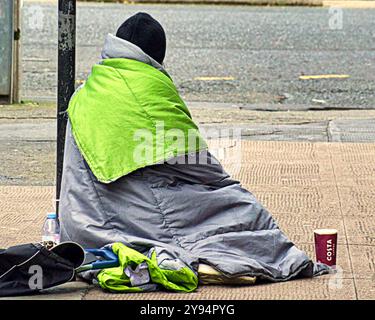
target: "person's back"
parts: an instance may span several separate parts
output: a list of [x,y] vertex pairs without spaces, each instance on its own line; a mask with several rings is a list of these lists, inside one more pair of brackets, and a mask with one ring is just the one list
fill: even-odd
[[[103,61],[95,67],[84,85],[73,97],[70,104],[60,204],[62,240],[75,241],[86,247],[100,247],[116,242],[120,242],[140,252],[147,254],[151,248],[155,249],[159,266],[184,265],[197,274],[199,264],[207,264],[224,275],[221,279],[234,279],[240,276],[256,277],[274,281],[283,281],[299,276],[311,276],[328,271],[326,266],[313,264],[306,254],[295,247],[280,230],[268,212],[251,193],[241,187],[240,183],[230,178],[219,163],[207,150],[207,146],[168,74],[162,66],[165,53],[165,37],[163,27],[150,16],[142,13],[129,18],[119,29],[116,36],[108,35],[102,54]],[[183,137],[176,143],[176,137]]]

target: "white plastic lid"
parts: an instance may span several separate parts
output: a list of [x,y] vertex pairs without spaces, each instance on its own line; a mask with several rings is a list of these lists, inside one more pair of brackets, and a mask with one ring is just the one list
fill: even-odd
[[56,217],[57,217],[55,212],[51,212],[47,214],[47,218],[50,219],[56,219]]
[[316,229],[315,228],[314,233],[321,235],[329,235],[336,234],[338,233],[337,229]]

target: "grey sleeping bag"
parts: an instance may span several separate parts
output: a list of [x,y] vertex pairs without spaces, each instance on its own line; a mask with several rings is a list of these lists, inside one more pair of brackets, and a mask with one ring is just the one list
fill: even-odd
[[61,234],[62,241],[74,241],[85,247],[96,248],[115,242],[121,242],[141,252],[145,252],[154,247],[172,257],[177,258],[197,272],[198,263],[206,263],[228,276],[247,275],[274,281],[284,281],[297,276],[308,277],[328,272],[329,268],[321,264],[314,264],[305,253],[297,248],[281,231],[269,213],[250,192],[242,188],[238,181],[231,179],[216,159],[208,152],[207,164],[160,164],[140,169],[109,184],[99,183],[78,150],[68,123],[65,149],[64,168],[60,204]]
[[[206,160],[194,165],[185,159],[184,164],[158,164],[139,169],[109,184],[100,183],[93,174],[77,146],[68,122],[60,204],[61,236],[63,241],[74,241],[85,247],[98,248],[118,241],[143,253],[147,253],[151,247],[155,249],[161,266],[176,262],[190,267],[193,271],[197,272],[199,263],[206,263],[230,277],[241,275],[254,276],[272,281],[284,281],[298,276],[309,277],[328,272],[330,267],[320,264],[314,264],[305,253],[297,248],[281,231],[269,213],[250,192],[241,187],[240,183],[230,178],[216,159],[209,153],[205,153]],[[125,58],[134,59],[151,65],[162,71],[162,67],[137,47],[109,36],[102,54],[103,58]],[[198,154],[190,154],[182,157],[194,157]]]

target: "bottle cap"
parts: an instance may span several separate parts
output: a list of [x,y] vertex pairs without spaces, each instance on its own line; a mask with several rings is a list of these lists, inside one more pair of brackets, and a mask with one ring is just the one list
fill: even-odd
[[48,219],[56,219],[56,213],[52,212],[50,213],[48,213],[47,216]]

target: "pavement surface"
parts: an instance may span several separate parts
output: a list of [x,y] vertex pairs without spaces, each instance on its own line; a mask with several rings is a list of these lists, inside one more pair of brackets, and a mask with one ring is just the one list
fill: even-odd
[[[200,286],[196,292],[189,294],[180,294],[164,292],[141,294],[112,294],[82,282],[70,283],[48,291],[44,295],[20,298],[24,299],[162,299],[362,299],[375,299],[375,204],[373,200],[375,196],[375,143],[331,143],[252,141],[243,140],[242,147],[241,168],[234,173],[234,177],[240,179],[245,187],[252,191],[273,214],[280,227],[297,246],[307,252],[310,257],[314,260],[313,243],[313,229],[318,228],[337,228],[339,233],[338,252],[338,274],[273,284],[259,284],[252,286]],[[40,229],[46,212],[51,210],[55,188],[47,186],[0,186],[0,245],[4,247],[20,243],[40,241]],[[222,162],[230,173],[233,169],[233,162],[228,158]]]
[[[191,5],[139,5],[108,3],[78,3],[77,24],[77,81],[85,79],[90,71],[91,66],[99,60],[105,34],[114,33],[123,20],[139,11],[146,11],[156,17],[165,27],[168,43],[165,67],[169,71],[182,95],[187,101],[220,102],[273,105],[285,110],[294,105],[309,109],[312,105],[324,108],[374,108],[375,102],[374,35],[374,9],[357,9],[345,8],[333,11],[328,8],[290,7],[211,6]],[[57,34],[57,7],[56,2],[25,2],[23,9],[22,43],[23,47],[23,98],[35,100],[54,100],[56,96]],[[300,80],[300,76],[324,76],[317,79]],[[348,76],[335,78],[323,78],[327,75]]]

